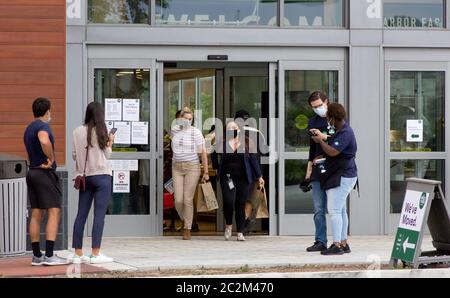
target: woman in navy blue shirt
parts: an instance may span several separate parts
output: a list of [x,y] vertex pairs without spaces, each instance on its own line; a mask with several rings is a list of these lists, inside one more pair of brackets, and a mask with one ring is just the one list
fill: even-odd
[[[331,216],[333,235],[333,243],[327,250],[320,252],[324,255],[339,255],[350,252],[350,248],[347,242],[348,232],[347,197],[355,186],[357,182],[357,169],[355,159],[357,148],[357,144],[354,132],[346,121],[346,112],[343,106],[336,103],[328,105],[327,118],[330,125],[335,127],[336,133],[331,138],[329,144],[324,141],[325,137],[319,130],[311,130],[313,140],[321,146],[325,154],[326,161],[324,163],[322,174],[325,178],[321,183],[322,188],[326,191],[328,202],[328,211]],[[321,162],[321,157],[315,159],[316,164]]]

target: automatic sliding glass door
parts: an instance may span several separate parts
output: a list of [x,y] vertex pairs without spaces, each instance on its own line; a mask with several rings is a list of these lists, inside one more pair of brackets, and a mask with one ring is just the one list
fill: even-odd
[[279,80],[278,104],[279,110],[279,160],[278,164],[279,204],[279,213],[278,228],[281,235],[312,235],[315,229],[313,221],[314,207],[311,192],[303,193],[299,187],[300,182],[305,178],[308,160],[309,138],[307,131],[308,120],[315,115],[307,101],[310,94],[317,90],[324,91],[332,102],[344,103],[344,63],[340,61],[314,62],[309,61],[280,61],[278,70]]

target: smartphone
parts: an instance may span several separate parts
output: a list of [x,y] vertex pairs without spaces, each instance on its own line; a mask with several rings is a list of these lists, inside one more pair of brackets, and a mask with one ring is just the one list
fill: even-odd
[[113,135],[117,132],[117,128],[113,128],[110,130],[110,134],[114,134]]

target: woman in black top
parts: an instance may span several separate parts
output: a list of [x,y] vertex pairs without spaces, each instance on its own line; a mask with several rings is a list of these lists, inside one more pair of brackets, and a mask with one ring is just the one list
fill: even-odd
[[[235,216],[237,228],[237,241],[246,241],[243,234],[245,219],[245,204],[250,195],[250,190],[256,180],[261,186],[265,184],[262,175],[259,163],[256,156],[256,151],[249,149],[250,145],[248,140],[240,135],[240,127],[234,122],[229,122],[227,126],[226,136],[218,172],[220,179],[221,186],[224,205],[224,213],[226,222],[225,233],[225,239],[228,240],[231,238],[232,230],[233,212],[235,211]],[[240,139],[245,139],[242,143]]]

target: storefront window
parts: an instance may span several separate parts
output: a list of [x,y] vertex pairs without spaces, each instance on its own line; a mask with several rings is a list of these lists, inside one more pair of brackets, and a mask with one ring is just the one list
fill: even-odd
[[[198,79],[199,85],[199,108],[202,112],[200,122],[203,126],[203,133],[209,133],[210,125],[214,125],[215,111],[215,77],[204,77]],[[209,118],[209,122],[207,124],[206,122]]]
[[306,173],[307,165],[307,160],[285,160],[285,214],[313,214],[314,210],[313,201],[311,197],[311,192],[305,193],[299,188],[299,184],[304,178]]
[[285,92],[285,152],[308,152],[310,138],[307,132],[307,128],[308,120],[315,115],[308,103],[308,99],[311,93],[318,90],[324,91],[328,96],[331,102],[336,102],[338,99],[338,71],[308,71],[292,70],[286,71]]
[[432,152],[445,150],[445,125],[444,121],[445,101],[445,73],[432,71],[426,72],[398,71],[391,72],[390,85],[390,144],[391,152]]
[[[105,109],[105,118],[108,129],[117,128],[113,152],[122,152],[132,156],[135,152],[150,151],[150,69],[94,69],[94,100],[102,104]],[[112,160],[113,178],[113,193],[111,203],[108,209],[108,215],[126,215],[149,214],[150,190],[150,160],[140,160],[136,159],[126,160]]]
[[230,78],[230,96],[232,111],[231,115],[235,115],[236,112],[240,110],[245,110],[254,118],[259,121],[261,114],[261,110],[264,97],[268,98],[268,77],[260,76],[234,76]]
[[107,212],[108,215],[141,215],[150,214],[150,187],[149,189],[150,181],[150,160],[138,160],[138,167],[137,171],[129,171],[129,179],[126,179],[129,184],[126,192],[117,192],[114,185],[113,187],[112,199],[109,206]]
[[285,26],[317,26],[340,27],[344,26],[344,0],[285,0],[284,9],[285,18],[284,23]]
[[212,120],[205,124],[205,121],[215,117],[215,81],[214,70],[192,70],[188,69],[184,70],[181,69],[165,75],[164,89],[165,87],[164,98],[165,104],[168,104],[167,110],[169,114],[165,117],[169,120],[163,124],[168,132],[175,117],[176,112],[184,107],[188,107],[194,111],[194,125],[204,133],[208,133],[210,128],[214,121]]
[[178,25],[187,26],[192,25],[223,26],[277,26],[277,0],[156,0],[156,24],[161,25]]
[[390,165],[390,213],[401,213],[401,209],[402,207],[407,184],[406,179],[411,177],[418,178],[429,179],[433,180],[444,181],[444,174],[445,164],[443,160],[431,160],[428,159],[424,160],[391,160]]
[[150,148],[149,143],[150,101],[150,73],[149,69],[95,69],[94,90],[94,100],[101,103],[105,108],[105,117],[108,128],[116,127],[118,129],[114,146],[112,151],[119,152],[128,152],[149,151]]
[[384,26],[392,28],[441,28],[445,27],[445,15],[444,10],[445,6],[444,4],[445,0],[417,0],[413,1],[409,0],[384,0]]
[[149,0],[88,0],[88,18],[90,23],[100,23],[123,24],[149,24]]

